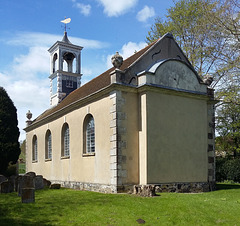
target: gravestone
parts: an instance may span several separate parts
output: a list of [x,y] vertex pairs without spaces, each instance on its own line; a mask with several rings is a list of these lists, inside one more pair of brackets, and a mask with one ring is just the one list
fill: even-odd
[[19,175],[16,179],[16,183],[15,181],[16,184],[18,196],[21,196],[21,181],[23,176],[21,175]]
[[24,175],[24,176],[19,177],[18,184],[18,196],[21,196],[22,194],[22,189],[25,188],[31,188],[35,189],[34,183],[34,179],[33,177],[28,175]]
[[22,188],[22,193],[21,195],[22,203],[31,203],[35,202],[35,189],[33,188]]
[[36,177],[36,173],[34,172],[27,172],[25,175],[27,176]]
[[11,175],[13,176],[9,176],[11,177],[7,179],[12,183],[13,187],[13,191],[16,191],[16,180],[17,176],[15,175]]
[[42,175],[37,175],[34,179],[35,185],[35,189],[38,190],[43,189],[44,188],[43,177]]
[[1,183],[0,184],[0,193],[10,193],[14,191],[14,184],[10,181],[5,181]]
[[43,181],[44,187],[45,187],[49,188],[51,184],[52,183],[48,180],[44,178],[43,177]]
[[61,185],[59,184],[51,184],[50,187],[50,189],[60,189]]

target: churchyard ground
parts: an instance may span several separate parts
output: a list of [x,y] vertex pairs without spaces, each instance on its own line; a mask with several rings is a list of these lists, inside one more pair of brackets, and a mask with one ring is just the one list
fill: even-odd
[[0,225],[137,225],[140,223],[145,223],[145,225],[240,225],[240,184],[217,184],[218,190],[213,192],[194,194],[166,193],[161,193],[154,197],[145,198],[127,194],[105,194],[93,192],[73,190],[62,188],[58,190],[47,189],[35,191],[35,203],[29,203],[27,204],[21,203],[21,199],[16,193],[4,194],[0,194]]

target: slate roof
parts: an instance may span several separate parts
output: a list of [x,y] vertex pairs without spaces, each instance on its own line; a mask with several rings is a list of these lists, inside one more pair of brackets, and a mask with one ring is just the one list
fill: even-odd
[[[114,71],[116,69],[113,67],[96,77],[90,81],[72,92],[57,105],[47,110],[37,117],[33,122],[34,123],[64,108],[72,103],[98,91],[110,85],[111,83],[110,76],[110,72]],[[124,60],[122,65],[119,69],[123,71],[125,70],[130,66],[149,50],[158,40],[157,40],[134,54],[125,60]]]

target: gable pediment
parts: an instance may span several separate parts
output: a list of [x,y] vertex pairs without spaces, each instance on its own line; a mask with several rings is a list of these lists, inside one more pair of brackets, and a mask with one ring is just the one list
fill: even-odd
[[138,86],[146,85],[151,85],[160,86],[164,88],[168,88],[177,90],[182,91],[186,91],[195,92],[203,94],[207,94],[207,85],[202,82],[200,78],[197,74],[188,64],[183,61],[176,59],[169,59],[165,60],[162,60],[153,64],[146,70],[138,74]]

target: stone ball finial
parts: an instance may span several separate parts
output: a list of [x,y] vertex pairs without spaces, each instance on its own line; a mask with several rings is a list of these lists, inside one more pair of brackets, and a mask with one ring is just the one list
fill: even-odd
[[210,86],[213,81],[213,76],[212,76],[208,74],[204,77],[203,82],[209,86]]
[[26,114],[27,119],[30,120],[31,120],[32,116],[32,114],[29,109],[28,112]]
[[111,61],[114,67],[119,69],[121,66],[123,62],[123,58],[120,54],[119,56],[119,52],[116,52],[116,54],[112,56]]

